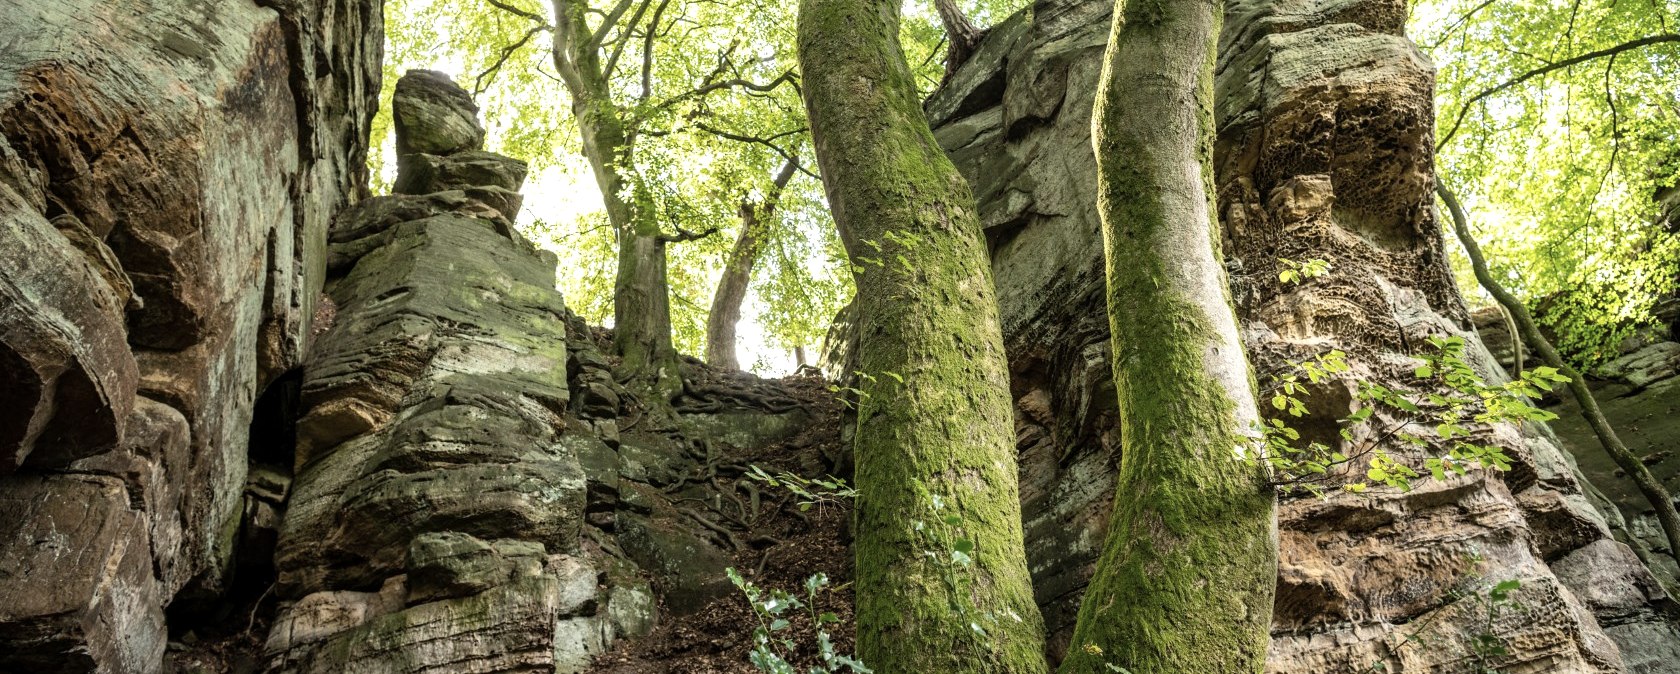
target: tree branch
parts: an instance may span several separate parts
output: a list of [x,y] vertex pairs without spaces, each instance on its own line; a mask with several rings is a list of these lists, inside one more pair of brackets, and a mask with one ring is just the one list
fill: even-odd
[[1484,0],[1482,3],[1471,9],[1462,16],[1450,24],[1444,29],[1440,38],[1430,45],[1430,51],[1438,48],[1451,36],[1452,32],[1469,21],[1472,17],[1483,9],[1491,5],[1496,0]]
[[1609,57],[1625,52],[1656,44],[1680,42],[1680,34],[1666,34],[1647,37],[1577,56],[1531,70],[1501,84],[1484,90],[1469,99],[1463,104],[1451,128],[1435,145],[1438,153],[1456,134],[1474,105],[1488,97],[1540,76],[1575,65],[1600,58]]
[[659,104],[655,109],[660,110],[665,110],[683,101],[706,95],[717,90],[728,89],[745,89],[761,93],[768,93],[774,90],[784,83],[796,83],[797,75],[794,70],[789,69],[771,81],[762,84],[741,78],[735,78],[707,83],[695,89],[677,95]]
[[677,232],[675,235],[662,233],[658,235],[657,240],[662,243],[679,243],[697,240],[709,237],[719,231],[719,227],[715,225],[699,232],[691,231],[677,225],[672,225]]
[[654,44],[663,15],[671,0],[662,0],[651,19],[645,34],[643,49],[641,75],[641,90],[638,97],[638,104],[644,104],[650,98],[652,89],[652,77],[654,62]]
[[1522,334],[1513,336],[1513,341],[1526,339],[1547,365],[1557,370],[1568,379],[1567,384],[1579,404],[1580,412],[1594,432],[1607,454],[1634,483],[1655,510],[1657,519],[1669,543],[1671,555],[1680,560],[1680,515],[1669,492],[1651,473],[1638,456],[1634,455],[1619,437],[1603,413],[1581,374],[1565,361],[1541,331],[1522,301],[1503,287],[1492,274],[1481,251],[1470,230],[1467,215],[1454,193],[1438,181],[1435,190],[1449,210],[1455,231],[1471,263],[1474,274],[1481,286],[1510,312]]
[[777,145],[774,141],[783,137],[805,131],[806,129],[801,129],[784,132],[765,138],[731,132],[711,126],[699,120],[692,120],[694,127],[718,137],[739,142],[762,145],[774,151],[796,167],[799,171],[819,180],[820,176],[812,173],[799,163],[796,156]]
[[473,96],[476,97],[484,92],[487,86],[485,82],[486,78],[492,78],[515,52],[529,43],[534,36],[551,28],[546,24],[531,27],[518,41],[503,49],[494,63],[475,77]]
[[634,0],[622,0],[614,8],[611,13],[603,15],[603,20],[599,27],[589,38],[588,43],[591,49],[599,49],[611,29],[634,2]]
[[546,18],[537,13],[522,9],[509,4],[500,0],[486,0],[487,3],[497,8],[536,22],[546,27],[548,26]]
[[625,46],[629,41],[629,32],[638,24],[653,0],[643,0],[638,6],[636,11],[632,16],[630,20],[621,31],[622,35],[616,42],[613,52],[602,70],[603,75],[610,79],[623,52]]

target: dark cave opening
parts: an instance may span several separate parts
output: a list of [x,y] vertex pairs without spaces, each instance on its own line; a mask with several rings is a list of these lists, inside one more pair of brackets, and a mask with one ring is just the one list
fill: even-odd
[[172,602],[166,611],[171,640],[193,649],[200,643],[259,639],[266,633],[277,602],[273,590],[277,577],[274,556],[292,480],[302,379],[301,368],[281,374],[255,399],[247,444],[248,472],[230,562],[224,581],[213,588],[195,581],[196,589],[185,591]]

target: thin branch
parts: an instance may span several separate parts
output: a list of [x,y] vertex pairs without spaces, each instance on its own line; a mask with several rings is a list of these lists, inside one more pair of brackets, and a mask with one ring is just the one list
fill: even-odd
[[1436,146],[1437,153],[1455,136],[1473,106],[1486,98],[1534,78],[1568,67],[1600,58],[1613,56],[1625,52],[1656,44],[1680,42],[1680,34],[1665,34],[1643,38],[1592,52],[1586,53],[1532,70],[1496,86],[1484,90],[1467,100],[1462,106],[1452,126]]
[[678,233],[674,235],[662,233],[658,235],[657,240],[663,243],[679,243],[697,240],[709,237],[719,231],[719,227],[715,225],[699,232],[690,231],[680,226],[672,225]]
[[1503,287],[1492,274],[1480,249],[1470,230],[1467,215],[1455,194],[1443,184],[1437,182],[1436,191],[1449,210],[1455,231],[1471,263],[1473,272],[1479,283],[1493,298],[1510,311],[1522,334],[1513,338],[1525,340],[1534,348],[1542,361],[1562,374],[1579,407],[1580,412],[1594,432],[1607,454],[1635,485],[1656,512],[1656,517],[1669,543],[1669,554],[1680,560],[1680,513],[1676,509],[1673,498],[1662,483],[1653,476],[1641,460],[1621,440],[1603,413],[1582,375],[1564,360],[1550,341],[1541,331],[1523,302]]
[[762,84],[741,78],[735,78],[708,83],[689,91],[672,97],[656,106],[656,110],[665,110],[683,101],[706,95],[712,92],[724,89],[743,89],[754,92],[765,93],[772,92],[784,83],[795,83],[797,76],[794,70],[789,69],[771,81]]
[[611,13],[603,15],[603,19],[598,29],[589,37],[588,43],[591,50],[599,49],[608,34],[622,16],[634,2],[634,0],[621,0]]
[[644,104],[652,94],[652,79],[654,63],[654,47],[663,15],[671,0],[662,0],[651,19],[645,34],[643,49],[643,61],[641,71],[641,90],[638,97],[638,104]]
[[796,156],[790,153],[773,142],[772,138],[778,138],[798,132],[784,132],[770,138],[763,138],[730,132],[711,126],[699,120],[693,120],[694,127],[718,137],[739,142],[762,145],[769,148],[779,154],[786,160],[795,164],[800,172],[820,180],[819,176],[810,172],[801,164],[797,160]]
[[651,3],[651,0],[643,0],[639,5],[629,21],[621,31],[621,37],[617,40],[613,51],[601,72],[606,77],[610,79],[623,52],[625,46],[629,41],[629,34],[639,22]]
[[527,45],[536,34],[549,30],[550,26],[545,24],[532,27],[517,41],[503,49],[494,63],[475,77],[473,96],[477,97],[483,93],[487,87],[486,78],[492,78],[515,52]]
[[1619,110],[1612,89],[1612,74],[1616,56],[1612,55],[1607,62],[1604,77],[1604,96],[1611,115],[1611,153],[1594,194],[1593,199],[1588,203],[1589,208],[1597,202],[1598,198],[1602,193],[1609,176],[1614,170],[1619,157],[1621,132]]
[[525,18],[536,22],[544,26],[548,26],[546,18],[537,13],[522,9],[506,3],[501,0],[485,0],[489,4],[505,11]]
[[1438,48],[1451,36],[1452,32],[1467,22],[1483,9],[1491,5],[1496,0],[1484,0],[1482,3],[1471,9],[1462,16],[1447,26],[1439,38],[1428,47],[1432,51]]

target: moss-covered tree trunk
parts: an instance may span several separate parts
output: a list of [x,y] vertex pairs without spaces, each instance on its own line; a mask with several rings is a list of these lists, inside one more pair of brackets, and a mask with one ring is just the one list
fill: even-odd
[[619,246],[614,302],[615,347],[623,361],[622,370],[670,394],[681,388],[676,353],[672,343],[665,244],[654,211],[637,203],[638,186],[625,179],[624,168],[631,162],[632,142],[625,130],[620,108],[612,100],[609,82],[599,58],[599,46],[588,24],[589,7],[586,0],[554,0],[555,23],[552,59],[571,98],[585,156],[590,163]]
[[855,359],[861,395],[854,448],[856,464],[856,584],[859,657],[879,674],[1044,672],[1042,621],[1033,596],[1022,540],[1009,385],[986,247],[969,188],[932,137],[899,43],[899,0],[801,0],[798,45],[807,110],[831,208],[856,271],[855,313],[859,338]]
[[712,366],[740,370],[736,347],[736,330],[753,269],[760,255],[782,193],[800,167],[796,159],[788,159],[774,178],[768,192],[761,202],[743,201],[740,208],[740,229],[715,292],[706,324],[706,362]]
[[1109,309],[1123,445],[1115,508],[1102,555],[1081,607],[1064,673],[1105,673],[1112,664],[1140,673],[1236,674],[1262,671],[1267,654],[1276,572],[1276,530],[1273,493],[1258,462],[1247,459],[1256,448],[1247,438],[1258,418],[1251,378],[1228,295],[1212,202],[1212,66],[1222,7],[1208,0],[1132,0],[1116,15],[1094,115],[1094,137],[1099,173],[1099,206],[1106,246]]

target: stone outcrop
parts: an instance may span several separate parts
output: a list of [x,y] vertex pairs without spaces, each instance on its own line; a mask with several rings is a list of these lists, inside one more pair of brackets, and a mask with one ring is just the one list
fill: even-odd
[[645,635],[655,624],[655,588],[667,610],[682,615],[732,590],[721,571],[732,562],[730,531],[677,504],[683,501],[719,502],[713,479],[721,453],[760,446],[798,431],[798,411],[772,410],[702,393],[700,373],[690,373],[690,395],[673,410],[648,407],[616,382],[590,331],[568,311],[554,285],[555,257],[534,247],[511,226],[525,164],[481,149],[471,100],[442,74],[415,70],[398,82],[394,103],[396,130],[405,150],[395,194],[370,198],[340,216],[330,234],[328,297],[335,310],[304,366],[294,486],[285,507],[275,558],[281,607],[264,649],[269,672],[581,672],[618,637]]
[[[1432,67],[1402,35],[1405,6],[1388,0],[1229,3],[1219,59],[1217,177],[1227,260],[1245,338],[1260,381],[1289,371],[1291,363],[1335,348],[1347,352],[1357,379],[1402,382],[1429,335],[1469,336],[1472,361],[1490,376],[1501,376],[1478,340],[1448,271],[1432,204]],[[1611,537],[1616,511],[1605,506],[1546,427],[1498,427],[1488,437],[1519,458],[1512,471],[1424,483],[1409,493],[1286,499],[1280,512],[1281,561],[1271,671],[1359,671],[1379,662],[1390,671],[1449,671],[1470,661],[1469,644],[1486,629],[1511,647],[1495,664],[1503,671],[1678,672],[1675,629],[1662,615],[1673,605],[1630,549]],[[926,105],[937,136],[973,185],[989,239],[1014,382],[1028,551],[1055,651],[1063,648],[1111,506],[1118,436],[1114,424],[1089,115],[1111,7],[1103,0],[1044,0],[994,29],[969,62]],[[1352,411],[1350,390],[1314,392],[1303,430],[1336,441],[1334,421]],[[1519,579],[1521,612],[1508,612],[1485,629],[1487,587]],[[1279,258],[1329,260],[1331,275],[1295,286],[1278,281]]]
[[5,0],[0,2],[0,205],[0,500],[7,515],[0,523],[0,671],[153,672],[162,666],[166,635],[164,607],[191,596],[216,596],[228,590],[246,511],[251,422],[257,394],[303,361],[324,270],[322,248],[328,220],[364,189],[363,145],[377,93],[382,36],[378,3],[231,1],[212,5],[179,1]]
[[[1658,305],[1653,327],[1640,330],[1623,342],[1619,355],[1587,374],[1588,382],[1604,413],[1621,437],[1671,491],[1680,490],[1680,452],[1674,451],[1673,440],[1680,432],[1680,343],[1669,326],[1680,320],[1680,298],[1673,298]],[[1580,413],[1578,404],[1566,393],[1547,398],[1548,408],[1560,417],[1550,425],[1577,460],[1581,471],[1617,509],[1621,516],[1610,518],[1618,540],[1628,543],[1671,591],[1680,587],[1680,570],[1647,500],[1628,480],[1606,453]],[[1497,309],[1485,309],[1473,316],[1478,331],[1506,369],[1513,368],[1510,336]],[[1535,365],[1531,356],[1526,366]]]

